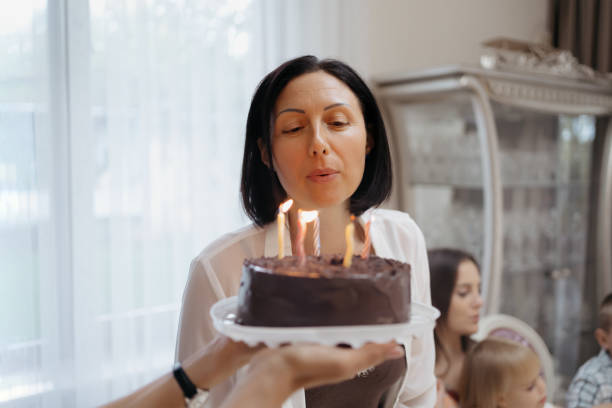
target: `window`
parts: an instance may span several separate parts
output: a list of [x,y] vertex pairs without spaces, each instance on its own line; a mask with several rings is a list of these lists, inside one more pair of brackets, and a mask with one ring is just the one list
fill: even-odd
[[[32,0],[8,2],[0,15],[0,273],[0,402],[16,406],[93,406],[118,398],[171,368],[181,299],[191,259],[211,240],[247,222],[240,208],[239,181],[245,123],[251,95],[262,76],[284,59],[306,53],[339,57],[348,47],[338,39],[352,37],[341,33],[337,19],[356,21],[354,15],[340,12],[344,2],[267,0],[197,1],[175,0]],[[312,21],[325,22],[314,38],[311,34]]]

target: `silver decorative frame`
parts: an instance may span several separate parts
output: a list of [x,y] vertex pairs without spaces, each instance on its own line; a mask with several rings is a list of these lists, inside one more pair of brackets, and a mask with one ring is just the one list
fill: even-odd
[[597,259],[597,277],[596,282],[598,301],[601,301],[607,294],[612,292],[612,119],[608,125],[604,146],[602,161],[601,180],[602,180],[598,206],[597,241],[596,247]]
[[[466,91],[470,93],[477,121],[480,125],[478,135],[482,148],[484,208],[484,242],[482,266],[484,308],[486,314],[497,313],[499,309],[499,294],[501,282],[501,268],[503,257],[503,249],[502,230],[503,226],[502,213],[502,193],[499,168],[497,141],[497,133],[488,96],[485,88],[477,78],[469,75],[465,75],[461,77],[417,83],[410,83],[388,87],[378,87],[377,96],[381,98],[384,115],[390,125],[392,146],[398,146],[399,124],[395,122],[391,113],[397,106],[407,102],[413,102],[425,99],[430,99],[459,91]],[[401,194],[398,198],[398,186],[404,186],[404,182],[398,157],[395,152],[394,163],[396,178],[394,189],[396,203],[401,209],[406,209],[407,205]]]
[[[565,76],[513,70],[492,70],[462,66],[448,66],[408,74],[374,78],[376,94],[380,98],[385,119],[390,125],[390,143],[393,148],[402,144],[397,138],[400,133],[399,124],[394,122],[393,110],[404,103],[427,101],[458,91],[467,91],[471,95],[479,131],[478,135],[482,148],[482,155],[485,221],[484,225],[483,294],[485,301],[484,314],[498,313],[499,309],[500,291],[503,256],[503,227],[502,188],[499,168],[497,132],[491,108],[491,100],[509,105],[558,114],[588,114],[598,116],[612,114],[612,86],[604,85],[602,81],[597,81]],[[599,206],[597,240],[597,284],[600,297],[612,290],[612,121],[605,142],[601,176],[604,181],[599,198]],[[408,205],[399,186],[406,186],[397,154],[393,149],[396,180],[392,197],[394,205],[406,209]]]

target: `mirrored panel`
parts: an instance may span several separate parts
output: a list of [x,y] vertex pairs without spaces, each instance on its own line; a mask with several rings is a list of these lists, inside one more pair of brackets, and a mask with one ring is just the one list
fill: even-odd
[[555,359],[556,370],[562,387],[568,384],[578,365],[579,340],[581,327],[581,306],[587,256],[587,246],[592,147],[595,136],[595,118],[587,115],[571,116],[541,113],[494,103],[493,107],[498,134],[501,179],[503,184],[504,256],[502,283],[504,289],[501,301],[501,312],[515,316],[534,327],[543,338]]
[[444,246],[461,248],[472,253],[481,261],[483,254],[484,240],[483,183],[480,145],[471,97],[466,93],[455,93],[438,99],[395,106],[394,119],[400,121],[397,125],[402,136],[396,139],[398,152],[396,157],[399,161],[402,207],[412,215],[423,231],[429,248]]

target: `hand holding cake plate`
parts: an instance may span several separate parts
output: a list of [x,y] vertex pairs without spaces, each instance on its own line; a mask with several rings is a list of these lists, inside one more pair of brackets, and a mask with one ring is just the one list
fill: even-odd
[[353,347],[359,347],[368,342],[385,343],[394,340],[400,342],[408,337],[420,335],[434,327],[439,311],[433,307],[414,302],[411,305],[411,312],[410,321],[406,323],[342,326],[294,327],[272,327],[248,326],[235,323],[238,303],[237,297],[230,297],[219,301],[212,307],[210,312],[216,330],[222,334],[236,341],[242,341],[251,346],[262,343],[269,347],[276,347],[282,344],[309,342],[330,345],[347,344]]

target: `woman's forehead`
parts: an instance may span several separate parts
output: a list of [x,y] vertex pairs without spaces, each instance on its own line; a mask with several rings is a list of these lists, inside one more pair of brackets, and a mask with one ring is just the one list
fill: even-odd
[[293,108],[303,108],[315,104],[324,107],[338,103],[343,103],[354,107],[357,102],[357,98],[351,90],[346,84],[335,77],[323,71],[316,71],[316,72],[300,75],[289,82],[279,95],[276,101],[274,110],[276,114],[284,109]]
[[480,274],[478,269],[476,265],[472,261],[468,260],[464,260],[458,265],[456,284],[457,285],[476,282],[480,282]]

